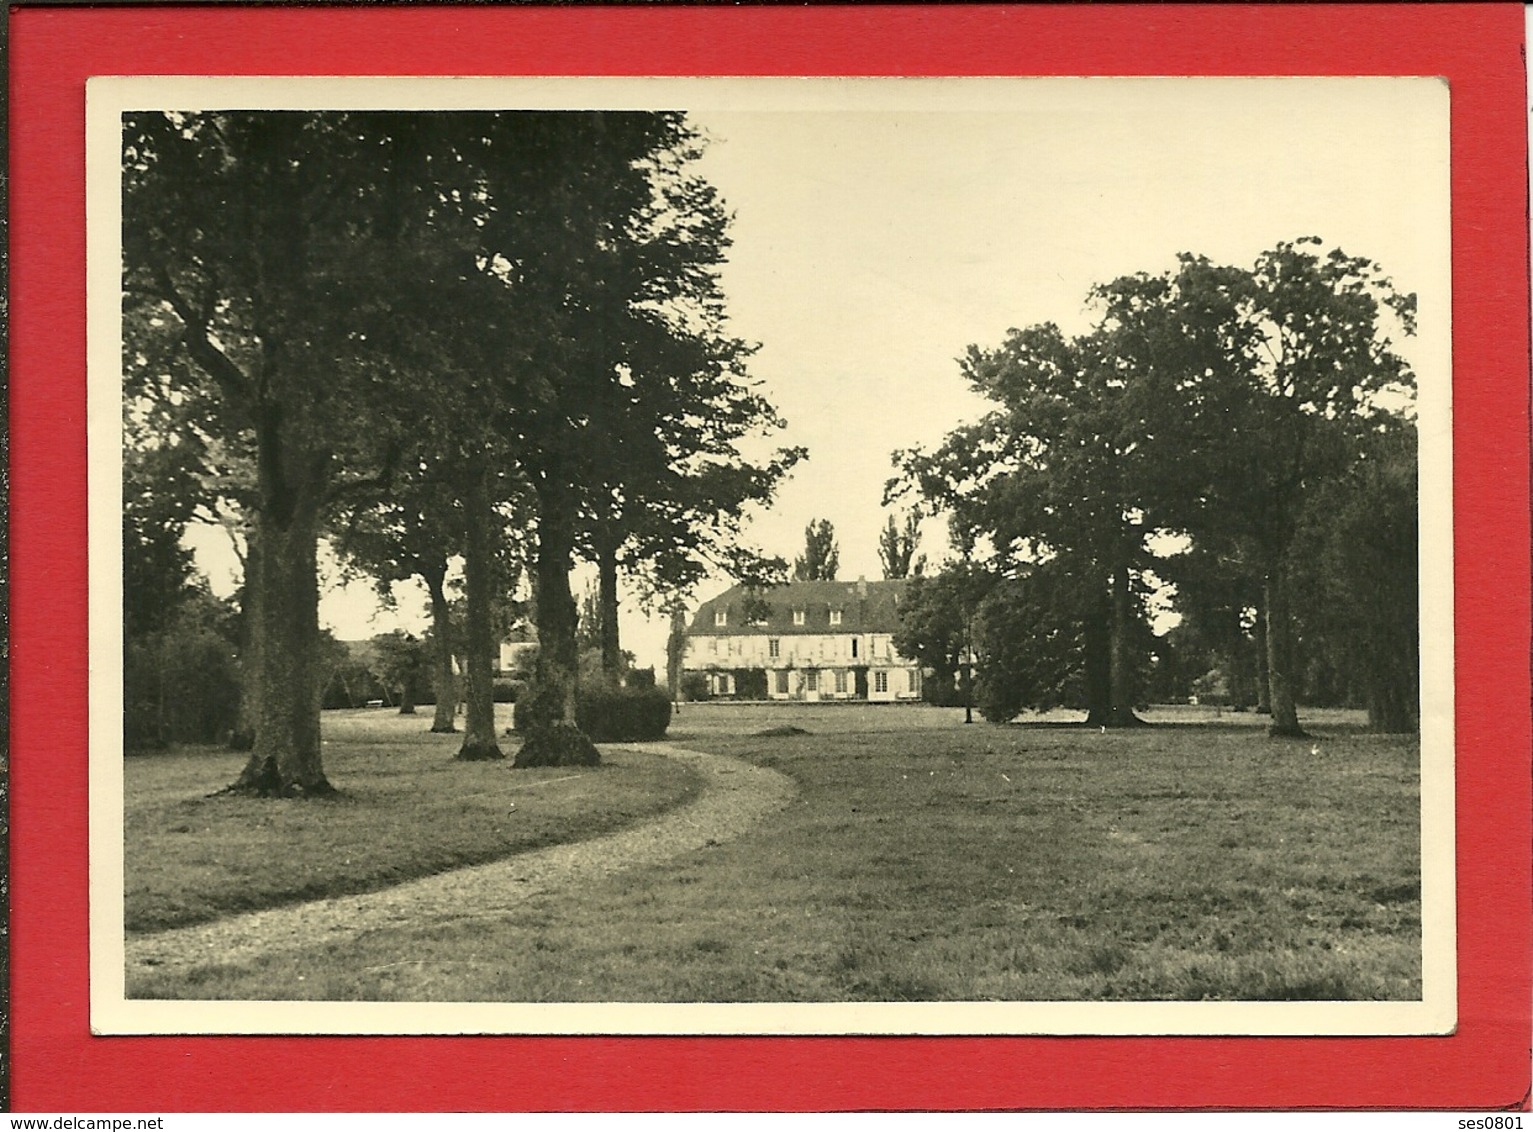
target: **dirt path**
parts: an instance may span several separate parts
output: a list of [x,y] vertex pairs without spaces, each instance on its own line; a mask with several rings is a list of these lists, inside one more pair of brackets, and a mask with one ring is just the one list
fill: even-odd
[[418,926],[499,917],[529,897],[631,868],[657,863],[698,848],[731,839],[789,802],[796,791],[791,780],[778,772],[729,757],[688,750],[667,744],[644,744],[631,747],[683,761],[703,776],[703,790],[694,802],[641,825],[590,840],[547,847],[488,864],[451,871],[371,893],[331,898],[234,916],[204,924],[127,937],[126,959],[129,994],[136,975],[212,965],[234,964],[273,952],[313,948],[393,925]]

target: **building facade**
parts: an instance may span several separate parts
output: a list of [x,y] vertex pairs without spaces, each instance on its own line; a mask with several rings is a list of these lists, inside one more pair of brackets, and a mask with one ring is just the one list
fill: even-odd
[[897,653],[892,640],[899,627],[899,609],[906,585],[905,580],[851,582],[797,582],[762,588],[735,586],[699,607],[687,631],[682,665],[683,675],[701,675],[710,696],[725,698],[815,701],[887,701],[920,700],[922,675],[919,664]]

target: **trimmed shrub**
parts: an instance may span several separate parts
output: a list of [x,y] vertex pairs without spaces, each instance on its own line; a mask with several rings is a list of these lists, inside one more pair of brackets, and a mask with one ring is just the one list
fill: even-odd
[[525,686],[521,681],[503,678],[494,678],[493,687],[493,703],[516,703]]
[[615,688],[610,686],[582,689],[577,699],[576,722],[582,730],[595,742],[629,742],[658,740],[664,736],[669,724],[672,709],[668,695],[656,688]]
[[[665,735],[671,717],[671,703],[664,691],[657,688],[625,688],[601,684],[582,688],[576,697],[576,725],[594,742],[637,742],[659,740]],[[546,724],[558,718],[562,705],[551,700],[536,683],[529,685],[515,704],[513,712],[513,730],[526,735],[540,723]]]
[[682,695],[685,700],[693,702],[703,702],[713,698],[709,688],[707,678],[703,673],[697,672],[683,674],[681,685]]

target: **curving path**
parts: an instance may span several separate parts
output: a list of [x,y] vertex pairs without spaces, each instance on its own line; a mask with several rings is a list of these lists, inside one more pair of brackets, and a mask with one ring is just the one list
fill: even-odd
[[787,775],[731,757],[688,750],[667,744],[633,744],[628,747],[683,761],[703,776],[703,790],[694,802],[645,823],[589,840],[546,847],[492,863],[450,871],[374,892],[325,899],[238,915],[203,924],[127,937],[126,963],[129,986],[136,974],[242,962],[268,953],[317,947],[392,925],[418,926],[499,917],[529,897],[632,868],[662,862],[686,852],[731,839],[790,802],[796,789]]

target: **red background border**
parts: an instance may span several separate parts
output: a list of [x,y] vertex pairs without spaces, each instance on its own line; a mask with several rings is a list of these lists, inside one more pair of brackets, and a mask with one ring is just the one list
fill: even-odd
[[[12,273],[13,1102],[20,1111],[797,1109],[1197,1107],[1486,1107],[1523,1105],[1529,1084],[1530,964],[1528,262],[1522,6],[1499,4],[1458,6],[461,9],[21,9],[11,15]],[[92,74],[226,74],[1422,74],[1447,76],[1452,93],[1460,1025],[1454,1037],[1344,1039],[844,1038],[94,1038],[87,1033],[84,82]]]

